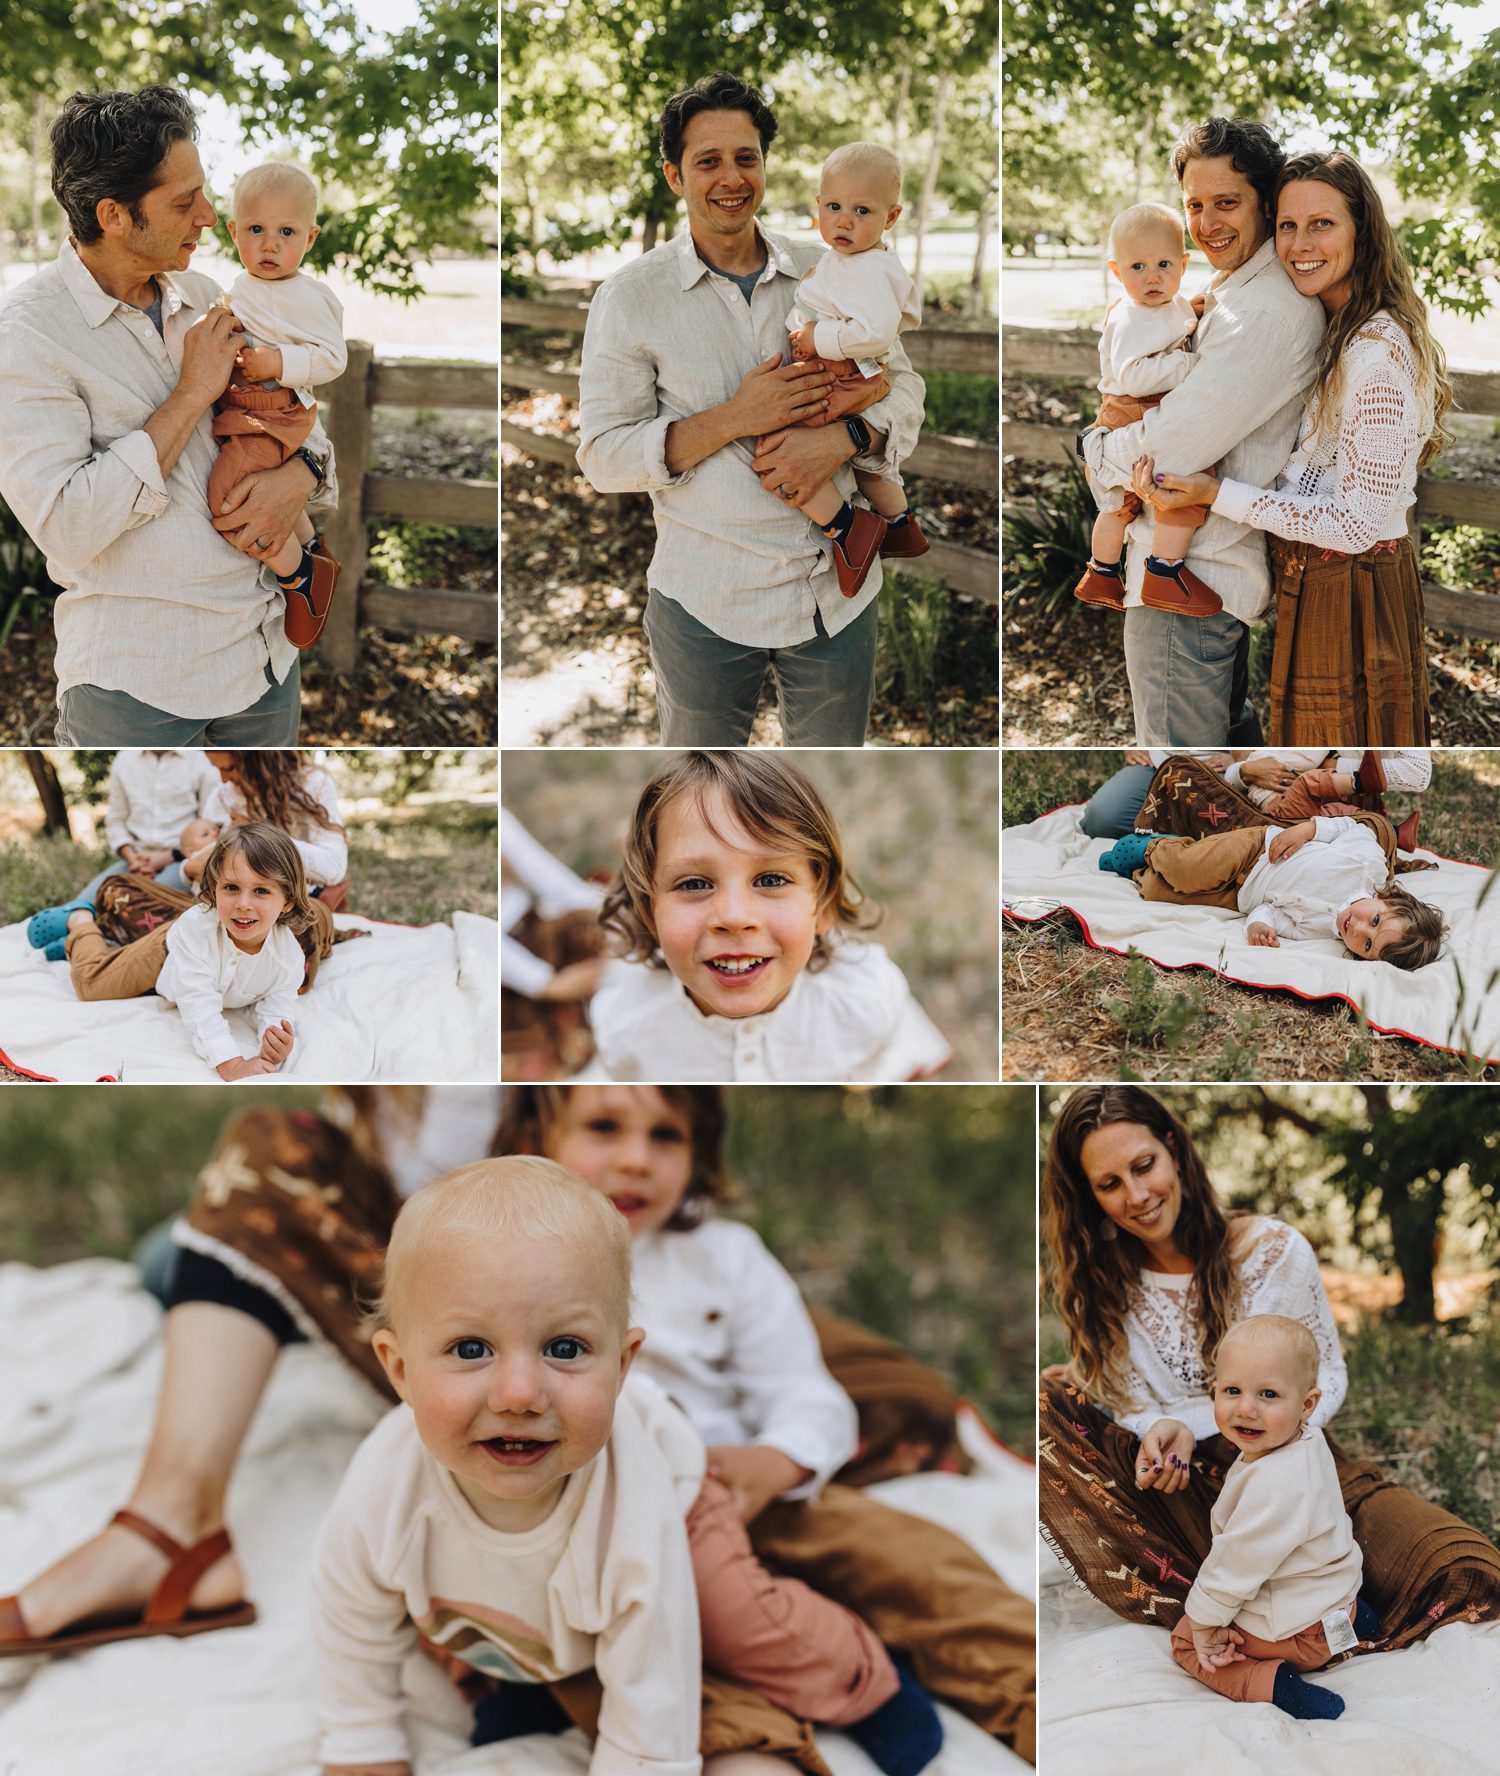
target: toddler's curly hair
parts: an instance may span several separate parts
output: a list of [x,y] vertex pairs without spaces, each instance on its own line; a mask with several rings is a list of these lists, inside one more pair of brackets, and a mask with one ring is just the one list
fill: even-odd
[[216,893],[230,859],[241,857],[250,870],[278,885],[288,901],[277,921],[299,935],[314,925],[314,915],[302,861],[293,841],[282,831],[266,822],[250,822],[229,828],[219,839],[204,866],[198,892],[198,903],[216,911]]
[[1387,945],[1379,959],[1407,972],[1420,968],[1437,959],[1448,930],[1445,918],[1438,908],[1420,899],[1393,880],[1376,896],[1387,909],[1403,923],[1403,937]]
[[776,754],[729,750],[686,752],[652,776],[636,804],[620,870],[607,891],[600,912],[600,925],[622,943],[624,958],[666,968],[658,943],[652,909],[660,821],[667,807],[687,796],[702,810],[716,793],[755,842],[803,852],[809,858],[819,893],[820,912],[833,912],[834,928],[816,938],[808,968],[813,973],[829,965],[837,942],[848,932],[874,925],[880,914],[846,868],[839,826],[814,784],[796,767]]

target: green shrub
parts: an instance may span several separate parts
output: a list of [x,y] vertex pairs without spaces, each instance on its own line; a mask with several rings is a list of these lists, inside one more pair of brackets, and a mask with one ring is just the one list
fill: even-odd
[[1003,590],[1006,601],[1026,601],[1032,615],[1051,615],[1060,623],[1078,608],[1071,594],[1090,555],[1096,508],[1080,465],[1069,461],[1056,476],[1049,476],[1038,496],[1027,505],[1007,514],[1002,521]]

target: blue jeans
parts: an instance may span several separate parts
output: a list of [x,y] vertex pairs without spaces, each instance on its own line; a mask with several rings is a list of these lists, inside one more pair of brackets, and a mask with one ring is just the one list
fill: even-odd
[[1155,771],[1151,766],[1125,765],[1096,790],[1085,806],[1081,821],[1083,833],[1092,838],[1118,839],[1132,831]]
[[85,684],[72,686],[60,693],[55,738],[62,745],[87,747],[282,747],[296,744],[300,725],[300,658],[294,661],[285,682],[276,684],[268,661],[264,673],[269,688],[254,705],[233,715],[207,719],[178,717],[139,701],[128,694]]
[[815,612],[816,634],[812,640],[784,649],[751,648],[725,640],[692,617],[681,605],[651,589],[648,596],[645,625],[655,676],[662,745],[729,748],[748,744],[766,669],[775,677],[784,742],[787,746],[856,747],[864,745],[874,690],[878,599],[835,636],[829,637]]
[[1124,647],[1135,720],[1135,745],[1161,747],[1252,747],[1264,743],[1259,716],[1248,702],[1249,627],[1225,611],[1202,619],[1140,605],[1125,612]]

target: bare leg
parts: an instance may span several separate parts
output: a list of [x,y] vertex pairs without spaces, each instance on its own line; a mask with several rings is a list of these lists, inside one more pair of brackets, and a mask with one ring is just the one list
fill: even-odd
[[806,516],[820,526],[828,526],[844,504],[842,496],[830,480],[818,488],[804,501],[801,509]]
[[875,512],[888,519],[899,517],[908,510],[908,500],[904,489],[900,483],[865,470],[856,470],[855,475],[857,486]]
[[[270,1330],[249,1315],[214,1303],[190,1302],[172,1309],[166,1320],[164,1369],[154,1425],[141,1472],[127,1506],[189,1547],[222,1525],[225,1495],[238,1453],[280,1348]],[[22,1613],[33,1635],[50,1635],[85,1617],[144,1604],[166,1571],[165,1556],[130,1530],[113,1525],[63,1558],[19,1593]],[[233,1552],[207,1570],[190,1596],[193,1609],[211,1609],[235,1603],[244,1596],[244,1575]]]
[[1183,559],[1187,554],[1197,527],[1192,525],[1183,526],[1175,524],[1158,516],[1154,529],[1150,552],[1159,559],[1171,562]]
[[1118,564],[1124,548],[1126,525],[1119,512],[1100,512],[1095,519],[1091,535],[1092,559],[1102,567]]

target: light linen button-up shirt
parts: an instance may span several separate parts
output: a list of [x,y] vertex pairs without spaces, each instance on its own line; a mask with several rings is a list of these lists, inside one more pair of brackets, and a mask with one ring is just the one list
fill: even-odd
[[912,996],[904,975],[881,945],[844,942],[824,970],[799,974],[785,998],[769,1012],[737,1019],[702,1013],[670,971],[639,962],[613,961],[590,1007],[598,1053],[587,1077],[620,1081],[897,1083],[934,1074],[952,1057],[948,1044]]
[[[728,401],[750,370],[787,350],[787,321],[801,276],[824,250],[760,232],[769,256],[748,305],[736,284],[704,263],[687,230],[608,277],[591,301],[580,375],[580,468],[599,492],[650,492],[658,534],[647,583],[728,642],[756,648],[792,647],[815,637],[815,610],[829,636],[839,633],[876,598],[881,580],[878,560],[855,598],[840,595],[828,539],[799,511],[765,490],[753,472],[754,439],[737,439],[678,476],[667,470],[664,441],[670,425]],[[846,464],[832,478],[846,499],[853,494],[855,466],[895,473],[917,444],[925,388],[897,342],[889,355],[890,394],[860,417],[887,437],[883,453]]]
[[186,824],[205,814],[219,783],[218,775],[200,751],[177,749],[119,750],[111,767],[105,831],[108,844],[118,853],[125,844],[175,848]]
[[[1142,455],[1154,456],[1158,472],[1189,474],[1221,465],[1222,476],[1259,487],[1273,486],[1292,453],[1302,415],[1304,394],[1311,386],[1325,318],[1319,302],[1296,291],[1268,239],[1246,263],[1208,286],[1203,317],[1188,344],[1193,370],[1136,424],[1108,432],[1092,430],[1083,441],[1087,465],[1105,487],[1129,487],[1133,462]],[[1221,598],[1225,611],[1249,625],[1262,619],[1271,601],[1271,578],[1264,534],[1213,510],[1193,535],[1187,562]],[[1125,604],[1140,606],[1142,579],[1155,521],[1149,507],[1129,525]]]
[[[55,262],[24,283],[0,306],[0,383],[7,421],[0,429],[0,493],[46,556],[48,572],[64,590],[54,606],[59,692],[80,683],[121,692],[178,717],[199,720],[235,714],[265,695],[267,662],[279,684],[285,680],[296,655],[283,630],[284,598],[269,569],[235,548],[212,528],[206,488],[216,454],[211,411],[204,414],[169,475],[163,478],[154,443],[142,427],[178,385],[185,333],[221,296],[212,279],[190,272],[165,273],[156,280],[162,297],[163,336],[144,312],[102,290],[68,241]],[[336,500],[330,460],[329,480],[311,503],[322,507]],[[310,448],[321,457],[327,441],[316,431]]]
[[1249,924],[1268,924],[1284,939],[1340,938],[1336,923],[1346,909],[1358,900],[1379,895],[1390,879],[1390,870],[1380,843],[1366,826],[1348,817],[1319,816],[1314,818],[1315,836],[1290,856],[1272,863],[1268,849],[1278,830],[1268,827],[1263,852],[1238,892],[1237,901]]

